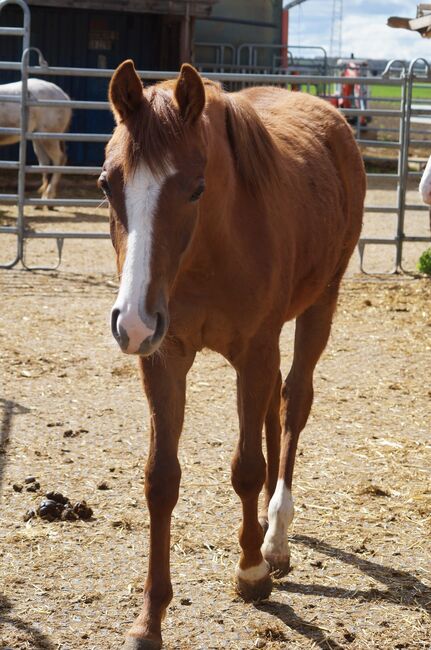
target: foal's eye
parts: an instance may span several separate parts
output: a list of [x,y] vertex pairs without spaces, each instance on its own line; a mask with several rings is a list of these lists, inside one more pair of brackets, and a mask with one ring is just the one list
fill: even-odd
[[110,186],[107,179],[105,175],[102,174],[99,178],[98,181],[98,185],[99,187],[103,192],[107,198],[111,197],[111,191]]
[[194,202],[198,201],[205,189],[205,186],[203,182],[193,193],[190,198],[190,202]]

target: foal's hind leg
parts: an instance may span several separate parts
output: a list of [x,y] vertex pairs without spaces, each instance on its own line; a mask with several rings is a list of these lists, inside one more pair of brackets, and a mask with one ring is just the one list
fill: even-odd
[[242,501],[243,521],[239,536],[239,540],[242,550],[236,573],[236,582],[239,593],[247,600],[254,600],[268,597],[272,586],[267,563],[263,560],[261,549],[263,538],[263,531],[258,519],[258,498],[265,480],[265,461],[262,451],[262,432],[264,420],[273,391],[279,366],[278,337],[275,345],[261,344],[253,342],[251,346],[252,350],[236,366],[238,377],[237,383],[238,393],[238,409],[240,424],[240,437],[232,465],[232,485]]
[[291,489],[293,472],[298,438],[308,419],[313,399],[313,371],[328,341],[338,293],[338,283],[328,290],[314,305],[309,308],[297,319],[295,334],[294,356],[291,369],[282,389],[282,406],[281,411],[282,429],[280,463],[277,485],[269,506],[269,525],[262,548],[263,555],[272,568],[284,574],[288,571],[290,563],[290,554],[287,535],[287,530],[293,519],[294,511]]
[[280,437],[281,433],[280,418],[281,378],[281,374],[279,370],[276,382],[268,408],[265,418],[265,431],[267,455],[267,464],[266,477],[264,489],[264,504],[259,516],[260,523],[265,533],[268,527],[268,507],[276,487],[279,469],[280,447]]

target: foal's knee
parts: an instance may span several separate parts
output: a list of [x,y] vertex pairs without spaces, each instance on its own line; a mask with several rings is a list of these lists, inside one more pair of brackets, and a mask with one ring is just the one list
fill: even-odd
[[181,471],[180,465],[177,458],[169,460],[165,459],[162,461],[150,461],[146,468],[145,485],[145,493],[150,511],[154,509],[154,511],[162,510],[172,510],[178,500]]
[[262,452],[252,457],[249,455],[245,455],[240,452],[236,454],[232,464],[232,484],[235,491],[241,499],[257,494],[261,491],[266,477],[266,464]]

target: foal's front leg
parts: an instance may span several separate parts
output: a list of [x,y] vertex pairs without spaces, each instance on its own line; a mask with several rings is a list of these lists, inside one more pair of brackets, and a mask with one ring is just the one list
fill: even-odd
[[265,480],[265,462],[262,450],[262,434],[263,424],[278,375],[279,361],[279,350],[265,345],[253,345],[253,348],[237,366],[238,409],[240,425],[240,437],[232,465],[232,485],[242,501],[243,521],[239,536],[240,545],[242,550],[236,572],[236,588],[245,600],[255,600],[268,597],[271,592],[272,585],[268,563],[264,560],[260,549],[263,541],[263,530],[258,519],[258,498]]
[[162,358],[155,356],[140,359],[143,381],[149,405],[151,418],[151,436],[149,453],[145,475],[145,491],[150,517],[149,568],[144,590],[144,604],[141,612],[128,633],[125,645],[126,650],[158,650],[162,646],[161,629],[161,622],[172,596],[172,588],[170,576],[170,534],[171,514],[178,498],[181,471],[177,456],[179,439],[183,425],[185,400],[186,375],[193,361],[194,355],[180,358],[172,357]]

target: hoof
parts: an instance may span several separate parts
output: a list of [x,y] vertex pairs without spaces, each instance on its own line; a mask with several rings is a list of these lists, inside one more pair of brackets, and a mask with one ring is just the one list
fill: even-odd
[[288,574],[290,570],[290,555],[273,554],[263,555],[267,563],[269,564],[271,572],[276,578],[282,577]]
[[121,650],[160,650],[162,646],[162,639],[146,639],[127,636],[126,640]]
[[237,576],[236,579],[236,589],[239,595],[247,602],[253,602],[266,599],[270,596],[272,589],[272,581],[270,575],[269,575],[259,580],[248,582]]

